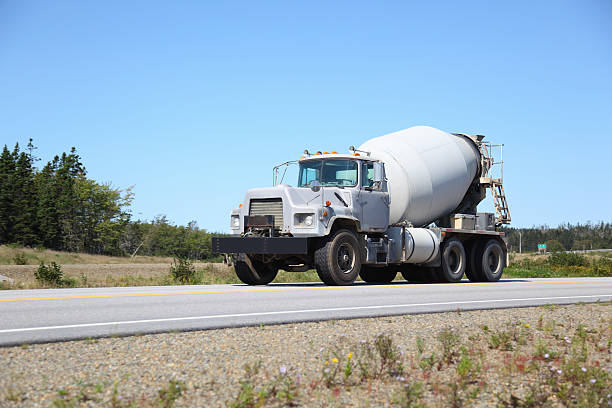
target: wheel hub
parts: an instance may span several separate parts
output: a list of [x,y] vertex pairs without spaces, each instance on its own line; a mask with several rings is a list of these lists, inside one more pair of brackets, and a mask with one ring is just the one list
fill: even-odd
[[344,244],[340,245],[338,249],[337,256],[337,262],[339,270],[344,274],[348,273],[353,269],[355,261],[355,255],[353,250],[350,245]]

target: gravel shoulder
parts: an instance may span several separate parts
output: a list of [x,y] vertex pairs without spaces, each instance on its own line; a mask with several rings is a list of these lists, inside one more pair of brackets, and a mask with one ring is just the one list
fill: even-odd
[[[612,303],[602,303],[414,315],[149,335],[0,348],[0,407],[41,406],[211,406],[355,406],[409,406],[408,401],[442,407],[458,401],[467,406],[497,406],[513,397],[526,400],[532,393],[550,406],[565,406],[566,402],[550,381],[567,382],[575,394],[601,399],[601,406],[607,406],[612,386]],[[389,346],[390,357],[385,368],[378,351],[381,345]],[[572,369],[570,364],[576,364],[580,378],[568,377]],[[363,364],[370,364],[374,369],[364,376]]]

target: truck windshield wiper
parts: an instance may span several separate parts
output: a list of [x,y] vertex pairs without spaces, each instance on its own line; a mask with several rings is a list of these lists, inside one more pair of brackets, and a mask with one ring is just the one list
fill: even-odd
[[345,207],[348,207],[348,205],[342,197],[336,192],[334,192],[335,196],[340,200]]

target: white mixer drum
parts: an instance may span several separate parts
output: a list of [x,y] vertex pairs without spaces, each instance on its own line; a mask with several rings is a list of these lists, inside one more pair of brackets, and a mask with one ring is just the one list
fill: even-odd
[[474,143],[466,137],[450,134],[434,128],[425,126],[417,126],[408,129],[371,139],[360,146],[359,150],[371,152],[371,157],[384,162],[390,199],[390,224],[406,221],[416,226],[424,226],[443,216],[447,215],[458,206],[479,170],[480,162],[480,153]]

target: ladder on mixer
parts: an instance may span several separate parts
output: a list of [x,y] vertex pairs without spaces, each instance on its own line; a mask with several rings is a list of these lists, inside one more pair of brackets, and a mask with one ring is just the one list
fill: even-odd
[[511,220],[510,214],[505,194],[502,183],[498,180],[494,180],[494,182],[490,185],[494,201],[494,205],[496,210],[496,224],[500,225],[503,224],[509,224]]
[[[480,179],[480,184],[484,187],[490,188],[493,198],[496,214],[496,225],[510,224],[511,218],[508,205],[503,186],[503,144],[499,145],[494,145],[482,142],[481,145],[481,151],[483,155],[482,166],[482,176]],[[500,161],[496,163],[492,155],[492,150],[494,147],[499,148],[500,156]],[[493,165],[500,165],[500,178],[493,178]]]

